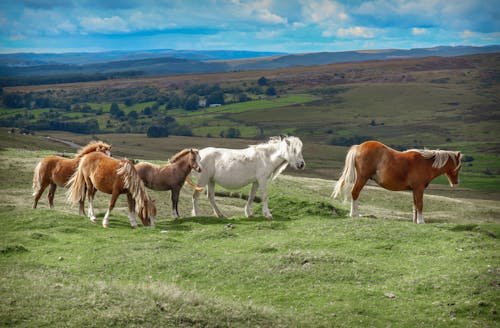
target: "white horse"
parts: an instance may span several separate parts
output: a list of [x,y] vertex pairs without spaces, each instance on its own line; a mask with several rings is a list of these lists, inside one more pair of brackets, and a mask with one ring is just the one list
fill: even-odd
[[[245,209],[245,214],[248,218],[252,216],[251,206],[259,186],[262,194],[263,214],[265,218],[273,218],[268,206],[267,184],[268,178],[275,179],[289,164],[296,169],[304,169],[305,163],[302,154],[302,141],[296,137],[272,137],[268,142],[250,146],[244,149],[230,149],[210,147],[199,150],[203,172],[196,174],[198,186],[207,186],[207,195],[216,216],[222,218],[224,216],[216,205],[214,192],[216,183],[228,189],[238,189],[252,183],[251,191]],[[200,191],[194,191],[192,198],[193,207],[192,216],[198,216],[199,212],[197,202]]]

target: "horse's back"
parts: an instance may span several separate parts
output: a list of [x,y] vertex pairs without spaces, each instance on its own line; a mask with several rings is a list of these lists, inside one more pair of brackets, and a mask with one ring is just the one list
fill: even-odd
[[199,151],[201,161],[202,171],[199,175],[199,183],[205,185],[210,179],[221,185],[230,189],[242,187],[255,180],[256,168],[257,164],[255,150],[252,146],[244,149],[234,149],[207,147]]

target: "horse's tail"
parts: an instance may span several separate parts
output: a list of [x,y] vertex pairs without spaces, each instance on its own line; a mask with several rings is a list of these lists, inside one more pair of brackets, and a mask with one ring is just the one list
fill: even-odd
[[83,170],[83,166],[84,160],[81,160],[79,164],[77,169],[69,180],[66,184],[66,187],[68,187],[66,194],[68,202],[74,204],[78,202],[84,201],[85,197],[86,189],[86,184],[84,175]]
[[33,194],[34,197],[37,194],[41,187],[40,182],[40,170],[42,162],[40,161],[36,166],[34,170],[33,180],[32,184]]
[[353,185],[356,179],[355,159],[357,152],[358,144],[351,147],[346,156],[345,163],[342,173],[334,188],[332,195],[333,198],[337,198],[341,193]]
[[187,176],[185,180],[185,184],[186,183],[194,190],[198,192],[202,192],[204,188],[198,185],[193,182],[190,176]]
[[123,160],[117,170],[117,174],[122,177],[123,181],[124,188],[128,190],[134,199],[135,203],[135,209],[136,213],[144,213],[145,210],[147,215],[148,206],[148,202],[152,202],[147,192],[143,182],[140,176],[135,168],[133,163],[128,160]]

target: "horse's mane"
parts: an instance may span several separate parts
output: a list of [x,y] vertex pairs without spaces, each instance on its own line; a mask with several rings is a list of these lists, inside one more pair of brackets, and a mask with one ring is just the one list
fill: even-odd
[[192,150],[194,151],[198,151],[198,149],[184,149],[182,150],[170,158],[169,162],[171,163],[175,163],[177,161],[182,157],[184,156]]
[[120,161],[121,162],[119,167],[116,171],[118,175],[122,176],[125,188],[129,190],[136,203],[136,212],[138,212],[146,205],[145,202],[146,200],[150,201],[150,198],[145,188],[144,184],[142,180],[135,169],[133,163],[129,160],[125,159]]
[[434,158],[433,167],[436,168],[440,168],[444,166],[448,161],[451,158],[456,167],[461,164],[459,162],[458,165],[456,159],[458,152],[442,150],[417,149],[410,149],[404,152],[411,152],[409,151],[417,152],[421,155],[426,159]]
[[282,137],[278,136],[271,136],[268,141],[260,143],[260,144],[249,145],[249,147],[258,148],[264,147],[271,144],[276,144],[281,142],[282,141]]
[[95,151],[100,148],[105,149],[112,147],[108,144],[101,141],[91,141],[91,142],[78,151],[76,158],[77,157],[81,157],[87,154]]

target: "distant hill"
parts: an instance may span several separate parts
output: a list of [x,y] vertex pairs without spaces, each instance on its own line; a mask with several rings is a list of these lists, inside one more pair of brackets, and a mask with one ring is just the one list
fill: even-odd
[[179,74],[210,73],[234,71],[274,69],[302,66],[320,65],[345,62],[355,62],[377,60],[388,60],[398,58],[411,58],[435,56],[456,56],[486,53],[500,53],[500,45],[482,47],[462,46],[451,47],[445,46],[405,50],[393,49],[362,51],[329,52],[294,54],[289,54],[266,52],[236,51],[227,50],[213,51],[169,50],[129,51],[118,51],[95,53],[38,54],[32,53],[0,54],[0,86],[71,82],[98,80],[123,77]]

